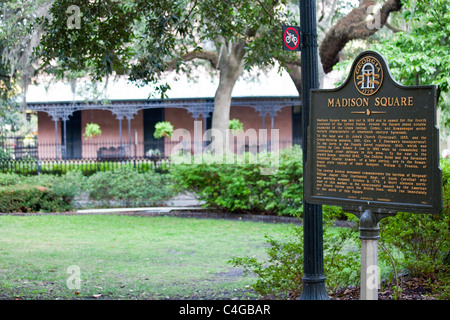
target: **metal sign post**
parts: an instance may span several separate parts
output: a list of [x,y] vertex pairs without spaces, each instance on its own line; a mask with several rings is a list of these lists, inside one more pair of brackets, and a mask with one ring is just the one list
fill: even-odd
[[[322,205],[308,203],[304,198],[303,202],[304,230],[304,265],[303,288],[300,300],[328,300],[329,297],[326,291],[323,261],[323,232],[322,209]],[[316,23],[316,7],[315,0],[301,0],[299,4],[300,10],[300,24],[302,32],[301,61],[302,83],[302,103],[303,139],[302,143],[303,157],[303,169],[308,159],[308,133],[310,106],[311,89],[319,88],[318,71],[317,40]]]

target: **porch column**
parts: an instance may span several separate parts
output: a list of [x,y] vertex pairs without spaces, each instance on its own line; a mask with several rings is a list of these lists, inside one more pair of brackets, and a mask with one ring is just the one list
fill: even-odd
[[119,132],[120,146],[122,146],[122,118],[117,119],[119,120]]
[[55,159],[59,158],[58,157],[58,146],[57,148],[58,142],[58,132],[57,128],[58,118],[54,119],[53,120],[55,124]]
[[65,119],[62,119],[63,123],[63,145],[64,145],[61,149],[62,151],[63,159],[67,159],[66,144],[67,146],[67,136],[66,123],[67,119],[63,118]]
[[128,117],[127,115],[128,127],[128,147],[127,145],[128,152],[127,150],[128,154],[128,157],[131,158],[131,117]]
[[130,146],[131,149],[131,118],[127,117],[128,123],[128,143]]

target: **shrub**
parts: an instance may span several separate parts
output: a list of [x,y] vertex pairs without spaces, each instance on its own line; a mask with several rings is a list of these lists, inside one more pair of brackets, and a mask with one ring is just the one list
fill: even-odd
[[[85,177],[82,172],[83,168],[72,170],[61,176],[42,174],[38,176],[22,176],[14,173],[6,174],[0,174],[0,186],[5,193],[12,192],[11,196],[3,199],[3,212],[23,212],[55,210],[60,211],[66,211],[72,209],[73,199],[83,191],[87,191],[93,200],[101,200],[110,205],[117,200],[120,204],[129,206],[140,205],[159,205],[170,198],[173,194],[170,181],[167,175],[151,172],[139,173],[130,166],[124,166],[117,170],[111,171],[98,172],[89,177]],[[23,197],[23,201],[18,200],[26,186],[31,187],[30,197]],[[35,201],[55,201],[54,205],[47,203],[42,206],[33,205]],[[35,187],[44,188],[46,196],[36,193]],[[8,205],[10,200],[16,203]]]
[[173,194],[170,181],[167,175],[160,174],[152,172],[139,173],[132,169],[126,168],[114,171],[102,172],[97,172],[87,179],[85,183],[85,190],[89,192],[89,196],[94,200],[102,200],[111,205],[113,200],[120,201],[122,205],[145,205],[149,206],[156,205],[161,205],[164,201],[169,199]]
[[52,182],[51,187],[52,193],[61,198],[65,203],[71,204],[74,198],[82,192],[83,185],[86,178],[83,175],[80,170],[73,170],[60,177],[56,177]]
[[22,176],[14,173],[0,174],[0,186],[2,194],[2,200],[1,212],[40,212],[38,211],[51,212],[66,211],[71,209],[72,201],[75,196],[81,192],[81,185],[84,178],[80,172],[74,171],[60,177],[51,175],[29,176]]
[[[270,236],[266,235],[268,246],[267,251],[268,261],[258,261],[255,257],[235,258],[229,261],[234,267],[243,267],[245,272],[257,274],[258,278],[252,286],[256,292],[266,299],[275,299],[298,298],[302,290],[303,264],[303,228],[296,226],[290,228],[283,240],[276,240]],[[360,282],[360,272],[359,267],[360,255],[358,251],[348,249],[348,245],[357,240],[358,233],[356,229],[343,228],[336,232],[332,232],[328,229],[325,230],[324,245],[324,272],[326,276],[327,290],[334,291],[343,286],[354,285]]]
[[0,173],[0,186],[5,186],[14,185],[20,182],[20,176],[14,173]]
[[360,282],[360,264],[361,256],[359,248],[356,244],[360,243],[358,238],[359,234],[359,230],[356,228],[342,228],[334,229],[332,233],[331,228],[325,228],[324,233],[324,240],[323,244],[324,250],[324,267],[326,278],[326,284],[329,291],[335,291],[341,288],[359,284]]
[[412,276],[418,277],[429,281],[429,283],[448,289],[441,290],[447,292],[443,297],[449,299],[448,288],[450,287],[450,277],[448,276],[450,268],[450,167],[448,159],[441,161],[442,174],[443,178],[443,209],[441,213],[437,215],[427,214],[408,213],[402,212],[392,217],[381,220],[380,225],[381,240],[390,251],[401,252],[397,258],[397,262],[403,270]]
[[[223,164],[219,159],[203,155],[202,161],[197,161],[193,158],[182,160],[175,160],[170,169],[170,175],[178,187],[193,192],[210,207],[226,210],[232,212],[257,212],[262,214],[294,215],[299,216],[302,211],[302,182],[303,178],[301,148],[295,147],[281,151],[279,155],[269,153],[265,154],[253,155],[249,153],[236,157],[234,164]],[[278,157],[278,167],[268,174],[268,163],[275,164],[274,157]]]
[[65,202],[64,199],[59,196],[54,194],[48,187],[41,186],[18,184],[15,185],[0,187],[0,212],[8,213],[17,212],[54,212],[65,211],[70,208],[70,203]]
[[400,250],[402,254],[402,264],[407,271],[415,276],[421,276],[425,278],[433,278],[442,271],[448,270],[448,258],[450,247],[450,238],[449,229],[450,221],[448,213],[444,211],[443,215],[399,213],[395,216],[382,220],[382,227],[381,237],[387,246]]
[[284,299],[299,296],[301,292],[303,272],[303,246],[301,242],[303,231],[302,227],[292,227],[282,240],[275,240],[272,236],[266,235],[268,247],[266,250],[268,257],[268,261],[258,261],[255,257],[234,258],[228,262],[235,267],[243,267],[246,273],[254,273],[259,277],[251,287],[265,299]]
[[112,173],[108,172],[97,172],[92,175],[85,181],[83,189],[88,192],[90,197],[94,200],[101,200],[108,201],[112,199],[112,195],[110,194],[110,190],[112,186],[111,177]]
[[[428,284],[441,294],[440,298],[449,299],[450,278],[449,274],[450,266],[450,160],[442,160],[441,164],[443,180],[443,190],[444,208],[440,215],[399,213],[395,216],[380,220],[380,232],[382,244],[387,247],[402,269],[411,276],[418,277],[428,280]],[[269,238],[268,261],[258,261],[254,258],[236,258],[231,261],[234,265],[244,267],[247,272],[253,272],[259,277],[253,286],[257,292],[267,298],[273,297],[282,298],[297,296],[303,271],[303,264],[301,254],[304,246],[299,232],[282,244]],[[324,241],[324,267],[328,289],[333,290],[350,285],[357,285],[360,280],[360,255],[357,237],[359,233],[357,229],[341,228],[337,234],[330,234],[329,230],[325,228]],[[342,212],[341,208],[324,206],[324,215],[335,217],[340,216]],[[386,260],[387,266],[391,263],[384,251],[380,251],[380,261]],[[290,261],[289,257],[294,257],[299,261]],[[349,249],[351,244],[355,250]]]

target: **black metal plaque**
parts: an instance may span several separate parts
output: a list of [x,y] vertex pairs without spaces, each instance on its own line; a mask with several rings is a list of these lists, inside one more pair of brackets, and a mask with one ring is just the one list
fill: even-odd
[[349,77],[343,85],[336,89],[312,90],[309,128],[308,159],[304,172],[304,197],[310,203],[336,205],[349,212],[362,212],[367,209],[381,213],[394,213],[400,211],[423,213],[439,213],[442,208],[442,179],[439,164],[438,129],[436,125],[436,87],[431,85],[419,86],[402,86],[392,79],[386,62],[378,52],[367,51],[360,54],[353,63]]

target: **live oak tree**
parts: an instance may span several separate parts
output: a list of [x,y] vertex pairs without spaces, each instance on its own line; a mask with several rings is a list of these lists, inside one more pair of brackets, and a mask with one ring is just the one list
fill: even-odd
[[[50,11],[53,18],[42,20],[47,31],[42,40],[41,52],[46,70],[61,75],[70,70],[89,70],[93,78],[98,80],[106,75],[127,73],[130,79],[139,84],[155,83],[171,71],[190,73],[194,61],[206,61],[218,75],[219,82],[214,98],[214,110],[212,120],[212,127],[220,136],[225,137],[228,127],[231,97],[234,86],[244,69],[250,69],[255,65],[271,65],[275,56],[280,59],[289,55],[281,52],[281,24],[294,23],[293,16],[288,10],[286,1],[261,0],[225,1],[202,0],[170,1],[86,1],[56,0]],[[76,5],[81,9],[80,28],[67,28],[67,7]],[[163,84],[159,84],[159,90],[163,95],[169,88]],[[295,61],[292,54],[290,60]]]
[[[48,12],[52,1],[46,0],[25,1],[21,0],[11,0],[13,1],[0,0],[1,7],[0,20],[1,27],[0,32],[1,65],[2,69],[0,76],[2,80],[8,79],[10,85],[15,82],[20,84],[23,96],[25,95],[26,89],[35,75],[37,62],[33,57],[33,51],[39,44],[41,36],[43,32],[42,28],[37,28],[34,23],[36,17],[44,16]],[[11,91],[16,88],[10,86],[7,88]],[[6,90],[2,91],[2,95],[6,94]]]
[[[9,116],[13,110],[9,104],[9,102],[14,95],[14,78],[9,73],[9,68],[8,64],[0,61],[0,131],[4,131],[3,130],[4,125],[11,125],[12,120],[10,116]],[[0,39],[0,50],[2,50],[4,45],[3,44],[3,39]]]
[[[41,62],[39,72],[49,73],[59,78],[73,78],[86,73],[94,80],[100,80],[109,75],[126,75],[138,85],[159,83],[158,89],[162,95],[170,88],[159,82],[170,71],[189,73],[196,61],[206,61],[218,75],[220,81],[215,94],[212,127],[223,136],[228,126],[231,94],[236,82],[244,70],[251,70],[254,66],[267,67],[276,64],[287,69],[301,95],[300,54],[283,52],[281,44],[281,24],[298,24],[298,17],[288,9],[298,10],[296,1],[276,0],[228,0],[218,1],[208,0],[160,1],[130,0],[40,0],[32,2],[44,4],[48,11],[33,17],[37,23],[27,29],[35,34],[43,31],[41,43],[33,58]],[[363,38],[377,31],[366,27],[371,18],[368,6],[375,4],[375,0],[361,0],[359,6],[342,19],[322,38],[319,53],[326,73],[337,62],[339,53],[345,43],[355,38]],[[321,14],[319,27],[329,28],[336,4],[346,1],[322,0],[319,7]],[[400,0],[388,0],[382,8],[383,17],[400,8]],[[322,21],[325,11],[329,13]],[[380,26],[386,21],[382,18]],[[18,3],[23,1],[13,0]]]
[[[28,87],[37,73],[37,62],[33,57],[33,50],[39,43],[42,32],[42,28],[35,28],[34,22],[37,16],[45,15],[51,5],[51,1],[47,0],[23,1],[25,0],[0,0],[1,9],[0,12],[0,53],[1,57],[0,62],[0,130],[4,132],[5,125],[10,125],[13,131],[17,130],[23,121],[26,108],[26,102],[25,97]],[[22,102],[18,103],[17,97],[22,97]]]

